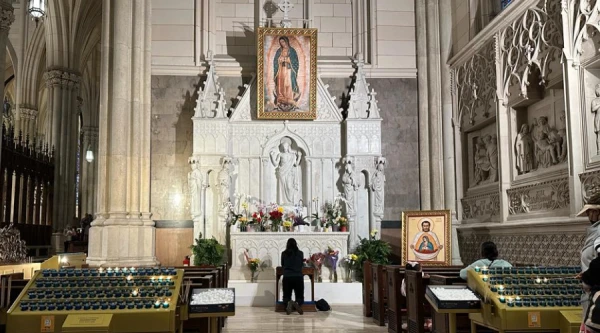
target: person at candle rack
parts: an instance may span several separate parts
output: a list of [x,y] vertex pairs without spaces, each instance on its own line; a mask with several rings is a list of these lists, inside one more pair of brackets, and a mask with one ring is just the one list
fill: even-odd
[[[424,277],[429,276],[428,275],[422,272],[422,266],[417,262],[407,262],[405,269],[407,271],[411,270],[419,272],[421,272],[423,276]],[[432,326],[432,322],[431,318],[425,318],[425,330],[427,331],[431,331]],[[401,289],[401,293],[405,298],[406,296],[406,279],[402,279]],[[408,328],[407,323],[403,323],[402,326],[402,330],[406,331]]]
[[509,262],[502,259],[498,259],[499,253],[495,242],[488,241],[481,244],[481,254],[482,258],[474,262],[460,271],[460,277],[465,280],[467,280],[467,272],[469,269],[473,269],[477,267],[493,267],[498,268],[513,267]]
[[586,298],[588,299],[589,305],[584,314],[584,318],[580,330],[581,333],[596,333],[600,332],[600,258],[597,257],[591,261],[587,270],[581,274],[581,279]]
[[[291,238],[287,240],[286,250],[282,252],[281,260],[283,269],[283,301],[286,307],[286,313],[289,315],[294,310],[303,315],[302,305],[304,301],[304,280],[302,272],[304,255],[302,251],[300,251],[294,238]],[[295,301],[291,300],[292,291],[294,291]]]
[[[600,238],[600,193],[597,193],[592,195],[582,209],[577,215],[579,217],[587,216],[591,226],[588,227],[586,234],[586,238],[581,253],[581,271],[586,272],[591,261],[597,256],[597,252],[593,245],[595,241]],[[587,313],[588,301],[588,297],[584,293],[581,298],[581,302],[583,310],[583,314]]]

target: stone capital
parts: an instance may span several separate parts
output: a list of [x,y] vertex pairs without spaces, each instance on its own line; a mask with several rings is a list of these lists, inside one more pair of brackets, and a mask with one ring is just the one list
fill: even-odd
[[0,6],[0,31],[8,31],[13,22],[15,21],[14,10],[11,6]]
[[19,109],[19,115],[21,119],[34,120],[36,119],[39,112],[37,109],[32,108],[24,106],[20,106]]
[[51,87],[60,86],[68,89],[77,90],[79,89],[79,85],[81,80],[81,76],[77,73],[72,72],[60,69],[52,69],[44,73],[43,77],[46,83],[47,87]]

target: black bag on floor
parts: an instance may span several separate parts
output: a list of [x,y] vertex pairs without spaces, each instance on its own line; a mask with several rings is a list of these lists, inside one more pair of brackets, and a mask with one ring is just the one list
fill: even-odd
[[316,308],[319,311],[331,311],[331,307],[329,305],[324,299],[321,299],[315,302]]

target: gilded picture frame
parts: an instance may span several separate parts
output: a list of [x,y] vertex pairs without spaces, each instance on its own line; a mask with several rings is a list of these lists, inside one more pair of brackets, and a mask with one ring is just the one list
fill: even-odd
[[317,70],[317,29],[285,28],[261,28],[257,29],[257,119],[310,120],[316,119]]
[[423,266],[451,266],[452,243],[451,238],[451,216],[449,210],[437,210],[435,211],[407,211],[402,213],[402,265],[406,265],[407,262],[418,262]]

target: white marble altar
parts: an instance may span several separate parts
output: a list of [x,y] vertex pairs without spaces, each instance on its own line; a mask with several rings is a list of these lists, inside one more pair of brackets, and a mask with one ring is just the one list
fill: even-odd
[[[345,276],[345,270],[342,263],[348,252],[348,246],[349,232],[231,232],[232,261],[230,271],[230,280],[250,280],[251,275],[244,253],[247,249],[250,258],[260,258],[264,270],[259,273],[258,280],[275,280],[275,268],[281,265],[281,254],[285,249],[288,238],[296,239],[299,249],[304,252],[304,257],[309,258],[312,254],[325,252],[330,246],[334,251],[339,251],[337,267],[338,282],[342,283]],[[326,259],[322,267],[322,279],[324,283],[332,280],[332,272]]]
[[[319,79],[317,85],[317,119],[312,121],[258,120],[256,116],[256,82],[253,78],[228,114],[224,109],[225,97],[212,61],[203,87],[199,92],[194,118],[193,154],[190,159],[193,172],[201,171],[202,177],[190,175],[191,203],[200,207],[191,207],[195,237],[202,233],[204,237],[214,237],[224,244],[227,210],[223,208],[226,203],[235,201],[234,194],[248,196],[250,214],[260,205],[275,203],[285,206],[308,205],[307,217],[315,213],[316,208],[308,204],[318,197],[320,203],[331,202],[338,196],[344,196],[350,200],[345,208],[345,214],[348,218],[350,236],[349,242],[351,249],[358,243],[358,237],[368,237],[371,229],[379,229],[384,205],[384,160],[381,154],[381,118],[375,95],[366,80],[362,61],[357,61],[355,78],[349,93],[348,115],[344,117],[343,111],[337,106],[326,85]],[[202,178],[202,186],[198,185]]]

